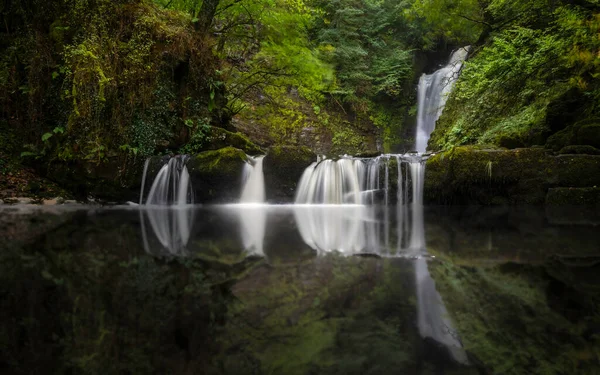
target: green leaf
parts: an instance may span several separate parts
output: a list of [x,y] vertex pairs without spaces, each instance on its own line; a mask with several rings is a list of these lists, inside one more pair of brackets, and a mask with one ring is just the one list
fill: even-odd
[[51,133],[46,133],[44,134],[43,134],[41,139],[42,139],[43,142],[45,142],[54,135]]
[[22,152],[20,156],[22,157],[37,156],[37,154],[33,152],[27,151],[23,151],[25,152]]

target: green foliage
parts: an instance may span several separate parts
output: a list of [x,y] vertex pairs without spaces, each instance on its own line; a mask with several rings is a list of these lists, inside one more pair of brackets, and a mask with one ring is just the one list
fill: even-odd
[[476,0],[464,0],[460,1],[452,0],[415,0],[409,8],[405,9],[404,14],[408,21],[421,29],[418,35],[420,39],[418,43],[425,49],[430,49],[435,48],[440,41],[449,42],[453,44],[466,45],[476,42],[484,28],[485,23],[484,18],[484,10],[481,6],[482,1]]
[[[9,124],[29,148],[23,156],[34,156],[48,160],[86,160],[95,164],[121,157],[120,162],[126,162],[129,156],[151,155],[170,146],[175,148],[186,140],[181,136],[185,118],[204,117],[211,112],[222,94],[212,82],[216,64],[203,35],[197,32],[190,16],[177,11],[165,10],[146,1],[116,0],[61,0],[47,6],[10,7],[2,12],[2,17],[7,20],[7,51],[0,59],[0,99],[13,120]],[[51,129],[63,129],[59,134]]]
[[209,137],[211,130],[209,123],[209,119],[205,118],[203,119],[199,119],[195,121],[191,119],[186,119],[186,126],[190,127],[192,134],[188,143],[180,150],[182,153],[191,154],[199,152],[203,147],[207,141]]
[[[515,9],[522,9],[513,1],[492,1],[487,10],[497,22],[506,24],[499,30],[494,32],[489,42],[485,45],[466,63],[453,93],[432,137],[432,144],[437,148],[447,149],[457,145],[474,143],[491,144],[512,148],[544,143],[553,130],[549,124],[556,120],[549,116],[549,105],[558,102],[570,90],[574,90],[583,98],[599,98],[598,78],[600,42],[596,36],[600,28],[598,13],[580,7],[564,6],[547,6],[544,1],[530,3],[526,11],[514,13]],[[580,102],[581,110],[573,108],[575,119],[593,115],[599,110],[595,99]]]

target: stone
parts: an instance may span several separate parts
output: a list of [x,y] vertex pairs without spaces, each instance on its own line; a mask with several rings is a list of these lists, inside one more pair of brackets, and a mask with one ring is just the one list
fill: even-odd
[[598,149],[592,146],[588,145],[571,145],[569,146],[563,147],[559,152],[559,154],[581,154],[596,155],[600,155],[600,149]]
[[293,202],[294,197],[298,183],[305,169],[317,160],[317,155],[308,148],[303,146],[278,146],[270,148],[263,162],[263,168],[265,179],[266,198],[269,203],[289,203]]
[[229,146],[240,149],[249,155],[255,156],[264,154],[264,151],[259,147],[253,143],[245,136],[239,132],[235,133],[222,128],[211,126],[209,129],[208,134],[202,148],[204,150],[218,150]]
[[480,204],[484,205],[527,204],[541,205],[547,202],[546,196],[549,188],[567,187],[582,188],[600,186],[600,156],[579,154],[554,156],[539,148],[529,148],[510,150],[485,150],[471,146],[455,147],[452,151],[433,155],[427,162],[424,190],[425,202],[429,204]]
[[247,159],[246,154],[240,149],[232,147],[226,147],[222,149],[202,152],[191,157],[187,164],[191,182],[193,187],[196,202],[207,203],[231,203],[238,202],[241,195],[242,185],[242,175]]
[[600,123],[592,123],[590,124],[586,124],[580,127],[577,132],[577,141],[579,144],[583,144],[592,146],[596,148],[600,148]]

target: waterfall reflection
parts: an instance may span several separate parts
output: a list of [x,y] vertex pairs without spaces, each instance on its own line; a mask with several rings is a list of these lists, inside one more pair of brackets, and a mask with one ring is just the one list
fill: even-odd
[[[369,248],[373,251],[379,248],[375,239],[376,233],[370,224],[374,223],[373,207],[367,206],[335,206],[294,206],[293,211],[299,232],[304,242],[319,253],[329,252],[336,250],[345,254],[352,254],[362,252]],[[372,247],[366,247],[370,241]]]
[[[468,364],[466,354],[455,331],[442,298],[430,273],[425,240],[423,207],[418,199],[411,204],[398,206],[392,211],[388,207],[357,205],[313,205],[273,206],[258,204],[242,204],[221,206],[217,211],[219,224],[211,227],[231,230],[231,224],[237,222],[241,244],[248,255],[267,256],[273,246],[288,246],[289,243],[265,243],[267,220],[271,218],[273,233],[283,228],[275,222],[292,219],[299,234],[303,242],[316,251],[320,256],[334,251],[344,255],[373,254],[383,257],[397,257],[411,259],[414,265],[415,289],[417,304],[417,324],[421,337],[431,339],[446,348],[456,362]],[[174,207],[150,207],[140,210],[143,238],[146,251],[155,255],[185,256],[193,252],[187,247],[198,208],[191,206]],[[290,233],[286,232],[285,238],[290,238]]]
[[[148,206],[140,210],[140,220],[141,224],[143,241],[146,252],[156,255],[162,255],[183,256],[188,254],[187,247],[195,217],[195,212],[193,206]],[[150,225],[153,236],[149,236],[145,226],[147,221]]]
[[243,245],[245,250],[252,255],[264,256],[264,240],[267,216],[267,206],[263,205],[243,204],[237,207],[240,223],[240,231]]

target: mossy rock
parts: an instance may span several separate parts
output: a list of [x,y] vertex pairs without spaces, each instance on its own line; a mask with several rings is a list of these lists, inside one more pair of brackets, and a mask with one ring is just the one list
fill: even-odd
[[524,203],[531,204],[542,204],[544,200],[548,182],[548,170],[552,170],[551,161],[543,149],[535,148],[508,150],[487,150],[469,146],[455,148],[448,152],[435,155],[427,161],[425,181],[425,198],[428,203],[447,204],[481,204],[488,205]]
[[235,133],[222,128],[211,126],[203,149],[208,150],[216,150],[230,146],[243,150],[247,155],[257,155],[264,154],[264,151],[259,147],[253,143],[245,136],[238,132]]
[[432,156],[427,162],[424,197],[427,203],[444,204],[480,204],[487,205],[510,204],[545,204],[548,188],[561,187],[587,187],[600,186],[600,155],[567,155],[551,156],[543,148],[532,148],[509,150],[485,150],[466,146],[454,148],[450,151]]
[[570,145],[577,143],[576,138],[576,126],[570,126],[556,133],[549,137],[546,143],[546,147],[555,151],[558,151]]
[[314,162],[318,156],[307,147],[301,146],[276,146],[270,148],[264,161],[263,167],[264,171],[267,201],[274,203],[292,202],[294,197],[298,183],[305,169]]
[[526,146],[525,142],[522,140],[520,135],[518,134],[501,134],[497,139],[497,144],[501,147],[509,149],[522,148]]
[[546,147],[557,152],[566,147],[572,145],[589,145],[600,149],[600,119],[595,118],[591,118],[576,123],[556,133],[549,137],[546,143]]
[[141,158],[137,160],[126,158],[124,163],[120,157],[114,157],[100,163],[93,163],[85,161],[79,161],[63,162],[57,161],[48,164],[46,169],[38,171],[43,175],[71,193],[78,199],[85,200],[91,197],[96,200],[107,202],[122,203],[129,201],[138,201],[144,162]]
[[559,154],[579,154],[596,155],[600,155],[600,149],[598,149],[592,146],[588,145],[571,145],[569,146],[563,147],[559,152]]
[[555,158],[556,164],[556,169],[557,177],[556,186],[561,187],[585,187],[600,186],[600,156],[596,155],[560,155]]
[[232,147],[226,147],[218,150],[206,151],[193,156],[188,162],[187,166],[194,191],[196,203],[214,203],[237,202],[241,194],[243,169],[247,159],[246,154],[240,149]]
[[600,122],[596,123],[586,124],[580,127],[577,132],[577,142],[580,144],[589,145],[600,149]]

